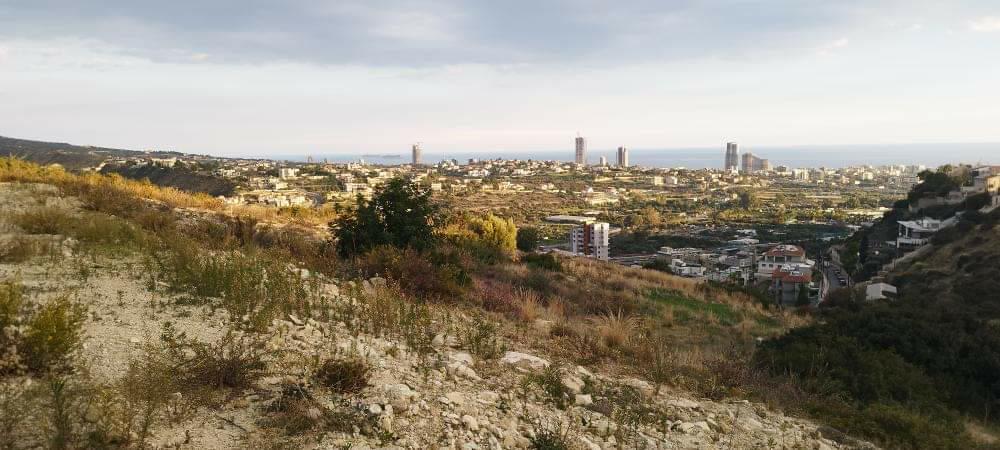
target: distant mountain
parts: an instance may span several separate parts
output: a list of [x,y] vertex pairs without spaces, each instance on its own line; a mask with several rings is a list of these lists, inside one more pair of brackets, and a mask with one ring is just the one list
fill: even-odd
[[166,157],[182,155],[178,152],[150,152],[89,146],[81,146],[64,143],[59,143],[19,139],[0,136],[0,156],[14,156],[43,165],[52,164],[58,164],[70,170],[77,170],[96,166],[110,158],[146,155],[157,157]]

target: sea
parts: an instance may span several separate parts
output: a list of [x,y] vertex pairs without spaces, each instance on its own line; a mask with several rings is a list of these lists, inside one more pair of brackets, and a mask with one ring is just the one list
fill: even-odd
[[[758,157],[768,159],[773,167],[784,166],[792,168],[817,167],[834,168],[868,165],[922,165],[936,167],[945,164],[1000,164],[1000,143],[959,143],[953,144],[831,145],[740,147],[741,154],[749,151]],[[630,165],[653,168],[723,168],[725,148],[629,148]],[[423,163],[430,164],[453,159],[464,165],[472,158],[480,160],[504,159],[574,161],[574,149],[538,151],[441,151],[425,148],[421,158]],[[403,152],[381,152],[374,154],[343,152],[320,152],[310,155],[283,155],[270,158],[292,161],[306,161],[309,157],[318,162],[325,160],[336,163],[364,161],[369,164],[396,165],[410,163],[410,151]],[[597,164],[601,156],[606,157],[610,165],[615,163],[615,149],[590,149],[587,154],[588,164]]]

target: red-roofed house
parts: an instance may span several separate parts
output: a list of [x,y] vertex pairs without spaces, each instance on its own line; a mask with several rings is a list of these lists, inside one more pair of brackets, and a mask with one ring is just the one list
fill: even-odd
[[772,278],[772,273],[780,267],[787,264],[796,265],[812,265],[811,261],[807,260],[805,250],[798,246],[787,244],[782,244],[771,248],[758,259],[756,277],[761,280],[766,280]]
[[[810,267],[803,265],[783,265],[772,273],[771,291],[774,295],[777,302],[784,305],[795,305],[802,294],[811,299],[812,293],[811,285],[812,281],[812,271]],[[804,295],[801,291],[805,291]]]

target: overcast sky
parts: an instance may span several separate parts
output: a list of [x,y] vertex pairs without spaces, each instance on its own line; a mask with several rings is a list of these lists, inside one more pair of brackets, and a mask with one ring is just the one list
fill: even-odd
[[788,0],[758,1],[638,0],[329,1],[309,0],[2,0],[0,10],[0,135],[137,149],[155,148],[224,155],[278,155],[407,151],[411,142],[422,141],[426,151],[571,150],[576,132],[587,136],[593,149],[625,144],[634,148],[711,147],[732,139],[750,145],[953,142],[1000,142],[1000,1]]

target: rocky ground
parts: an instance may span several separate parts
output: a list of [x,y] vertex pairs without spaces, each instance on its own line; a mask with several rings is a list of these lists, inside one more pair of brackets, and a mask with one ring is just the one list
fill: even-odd
[[[161,448],[353,448],[470,449],[533,448],[544,434],[555,436],[571,448],[592,449],[790,448],[819,449],[850,447],[838,434],[811,422],[789,417],[745,400],[710,401],[668,388],[657,389],[641,379],[605,375],[585,367],[558,363],[543,353],[511,341],[494,359],[477,358],[453,336],[436,335],[429,351],[415,352],[404,342],[363,333],[336,319],[323,320],[285,315],[273,321],[264,335],[268,351],[267,374],[250,389],[229,394],[221,404],[200,408],[180,422],[168,422],[154,430],[152,445]],[[228,317],[224,309],[184,303],[183,296],[168,293],[162,286],[149,286],[139,256],[126,254],[76,255],[73,242],[53,236],[47,238],[60,243],[58,257],[37,257],[27,262],[0,264],[0,280],[18,278],[41,301],[55,293],[70,292],[88,307],[85,344],[79,356],[99,382],[112,382],[157,339],[166,321],[191,337],[212,343],[226,333]],[[316,419],[330,411],[349,411],[346,428],[311,427],[293,434],[267,424],[275,405],[291,386],[296,386],[313,404],[304,414]],[[308,374],[317,361],[346,356],[365,359],[372,369],[367,386],[354,394],[337,394],[313,381]],[[359,282],[323,279],[321,301],[350,305],[367,290],[378,289],[379,280]],[[42,194],[40,202],[25,202],[21,194],[11,195],[9,185],[0,199],[7,211],[49,203],[76,209],[74,202]],[[7,223],[1,230],[7,238],[19,232]],[[554,374],[560,398],[556,399],[549,392]],[[451,320],[468,322],[469,318],[458,311]]]

